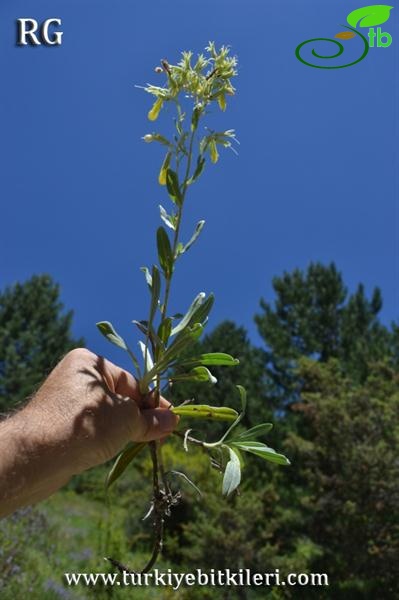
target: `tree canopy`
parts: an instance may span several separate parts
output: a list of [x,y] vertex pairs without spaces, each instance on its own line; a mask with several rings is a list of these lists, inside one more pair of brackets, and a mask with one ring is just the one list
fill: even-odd
[[255,320],[258,330],[266,345],[265,358],[268,373],[275,386],[276,395],[289,397],[298,387],[298,379],[293,372],[298,359],[305,356],[324,363],[336,357],[343,371],[359,382],[364,381],[367,376],[370,364],[392,354],[391,346],[393,342],[394,332],[389,330],[380,323],[378,316],[382,306],[382,297],[379,288],[375,287],[369,299],[366,295],[364,287],[361,283],[353,294],[349,294],[341,274],[333,263],[327,266],[320,263],[312,263],[305,272],[298,269],[273,279],[275,298],[274,303],[261,299],[261,312],[255,315]]
[[[253,426],[261,420],[274,422],[274,428],[260,440],[273,446],[278,435],[278,447],[291,459],[291,466],[277,469],[262,461],[245,457],[245,477],[238,493],[234,493],[227,501],[220,496],[222,474],[211,465],[200,447],[185,451],[180,438],[172,435],[164,445],[165,470],[183,473],[199,488],[203,496],[183,478],[172,478],[174,489],[182,491],[182,499],[165,522],[168,531],[163,557],[164,565],[178,571],[191,571],[194,565],[205,569],[246,568],[261,572],[280,569],[282,578],[288,573],[327,573],[329,587],[274,587],[265,594],[273,600],[293,599],[388,600],[398,598],[397,558],[399,554],[399,380],[398,371],[399,325],[385,326],[379,318],[383,298],[376,288],[368,298],[362,285],[350,295],[335,265],[314,264],[305,272],[297,270],[274,279],[275,303],[261,301],[262,312],[255,317],[266,348],[253,346],[244,328],[228,320],[221,323],[198,343],[198,353],[222,350],[240,359],[239,366],[211,369],[218,379],[217,385],[174,384],[170,398],[175,403],[190,397],[201,403],[230,406],[237,382],[248,389],[248,412],[244,426]],[[71,313],[63,314],[58,288],[49,278],[38,277],[8,290],[0,296],[0,398],[7,383],[7,398],[24,398],[43,378],[59,356],[75,344],[70,332]],[[112,551],[132,565],[140,563],[152,544],[148,524],[139,517],[146,512],[147,487],[151,484],[151,460],[148,451],[142,461],[133,462],[112,490],[112,505],[106,537],[114,546]],[[97,522],[91,522],[95,506],[103,514],[105,466],[74,477],[67,490],[56,495],[62,507],[73,503],[87,516],[81,534],[98,539]],[[11,520],[0,531],[0,540],[20,540],[16,561],[20,568],[30,559],[23,534],[32,524]],[[40,544],[46,549],[55,535],[59,537],[57,558],[70,570],[71,556],[63,547],[71,536],[62,534],[64,511],[58,510],[59,533],[40,524]],[[77,571],[98,571],[98,556],[109,555],[109,546],[104,546],[99,555],[97,542],[86,542],[93,556],[74,563]],[[183,590],[181,597],[224,599],[226,589],[214,587]],[[230,598],[264,598],[265,589],[229,589]],[[205,424],[208,439],[218,436],[224,424]],[[6,576],[6,590],[16,590],[12,577]],[[98,595],[98,590],[87,588],[88,599]],[[43,555],[40,564],[50,564],[54,558]],[[50,503],[49,523],[54,521]],[[123,597],[116,588],[115,598]]]
[[0,411],[6,411],[28,397],[37,387],[64,354],[73,348],[84,345],[83,339],[74,339],[71,332],[73,312],[64,312],[59,296],[60,292],[59,285],[55,283],[49,275],[35,275],[23,283],[16,283],[0,293]]

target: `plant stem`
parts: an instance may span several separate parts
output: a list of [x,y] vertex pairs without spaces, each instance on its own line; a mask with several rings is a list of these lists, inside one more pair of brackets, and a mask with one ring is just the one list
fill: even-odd
[[162,506],[162,495],[159,484],[158,471],[159,470],[157,441],[150,442],[151,455],[153,464],[153,484],[154,496],[153,500],[154,504],[154,515],[155,539],[152,553],[150,559],[141,571],[141,573],[145,573],[149,571],[155,563],[163,545],[163,536],[164,522]]
[[174,259],[170,277],[166,281],[165,295],[162,310],[162,319],[165,319],[170,292],[171,283],[173,275],[176,258],[176,253],[179,240],[179,235],[182,218],[183,207],[188,185],[187,183],[189,176],[191,166],[193,145],[196,130],[195,126],[191,133],[187,161],[186,170],[181,192],[182,194],[182,200],[178,210],[176,228],[174,234],[172,250]]
[[186,439],[190,442],[194,444],[202,446],[204,448],[211,448],[222,447],[223,445],[220,440],[216,442],[205,442],[197,439],[190,436],[186,436],[181,432],[179,432],[175,431],[174,434],[181,438]]
[[[188,185],[187,183],[189,176],[191,165],[194,139],[196,131],[196,127],[193,127],[191,133],[185,174],[181,192],[182,196],[181,204],[179,206],[176,227],[174,235],[172,251],[173,255],[173,264],[170,275],[166,281],[165,294],[161,314],[162,320],[166,317],[170,291],[174,268],[177,256],[176,256],[179,239],[179,235],[182,218],[182,215],[185,198]],[[162,473],[164,472],[161,449],[158,444],[158,455]],[[160,394],[159,396],[160,381],[158,376],[157,381],[157,404],[159,407]],[[163,479],[167,488],[168,485],[163,475]]]
[[[144,573],[150,570],[155,562],[162,548],[163,541],[164,517],[164,509],[162,501],[162,494],[159,484],[159,478],[158,474],[160,474],[164,489],[164,494],[170,495],[170,489],[165,472],[162,455],[162,451],[159,441],[154,441],[150,443],[153,471],[153,492],[154,512],[155,540],[152,554],[148,562],[141,572]],[[170,275],[166,280],[164,300],[161,312],[162,322],[166,317],[175,262],[177,258],[177,251],[179,240],[179,235],[182,218],[183,207],[188,185],[188,181],[192,159],[193,145],[196,129],[194,126],[191,133],[185,174],[181,189],[181,202],[178,208],[178,215],[174,234],[172,251],[173,255],[173,264]],[[160,377],[158,373],[155,388],[156,406],[160,405]],[[146,347],[147,354],[148,336],[147,334]],[[146,364],[145,365],[145,374],[147,373]]]

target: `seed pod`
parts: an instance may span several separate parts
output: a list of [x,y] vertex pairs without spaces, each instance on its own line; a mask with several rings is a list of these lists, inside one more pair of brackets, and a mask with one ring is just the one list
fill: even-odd
[[220,421],[234,421],[238,415],[237,411],[229,407],[218,407],[207,405],[186,405],[174,407],[170,410],[175,414],[184,417],[215,420]]

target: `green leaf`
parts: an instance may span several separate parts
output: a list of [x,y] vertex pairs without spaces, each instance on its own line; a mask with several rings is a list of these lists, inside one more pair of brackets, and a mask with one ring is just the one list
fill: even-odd
[[273,449],[260,442],[242,441],[230,441],[229,443],[235,447],[239,448],[240,450],[254,454],[268,461],[278,464],[285,465],[289,465],[290,461],[283,455],[278,453]]
[[190,373],[196,377],[196,381],[202,382],[206,382],[206,381],[212,384],[216,384],[217,382],[217,378],[213,376],[211,372],[204,366],[199,366],[194,368],[193,368]]
[[239,451],[237,447],[236,448],[235,446],[234,451],[237,455],[240,461],[241,468],[242,470],[245,466],[245,462],[243,454]]
[[214,303],[214,296],[211,292],[208,297],[197,309],[193,315],[190,321],[190,326],[194,322],[199,322],[205,324],[207,318],[211,310]]
[[[178,332],[180,336],[184,331],[185,327],[190,327],[196,323],[201,323],[205,325],[208,315],[213,305],[214,301],[214,294],[209,294],[208,298],[201,303],[200,301],[191,314],[190,318],[188,318],[182,329],[180,326],[182,322],[180,323],[172,330],[171,335],[175,335]],[[194,302],[199,297],[197,296]],[[190,308],[188,312],[192,309]]]
[[246,412],[247,402],[247,396],[246,391],[244,387],[240,385],[236,386],[239,392],[241,401],[241,411],[240,420],[243,418]]
[[158,336],[164,345],[166,345],[170,336],[171,332],[172,324],[172,320],[170,317],[166,317],[168,318],[163,319],[160,325],[159,324],[158,333],[157,331]]
[[204,300],[206,296],[204,292],[200,292],[195,298],[191,304],[185,315],[178,325],[177,325],[172,329],[171,334],[172,336],[177,334],[190,324],[190,322],[196,311],[200,307]]
[[179,252],[179,254],[182,254],[186,252],[194,243],[203,229],[205,222],[206,221],[202,220],[197,223],[197,224],[194,232],[188,243],[182,247],[182,248]]
[[166,175],[166,183],[168,192],[173,202],[180,206],[182,202],[182,197],[180,191],[179,183],[177,173],[168,167]]
[[143,358],[145,362],[145,366],[146,370],[147,373],[153,370],[154,365],[150,350],[142,341],[139,341],[138,343],[142,353]]
[[120,477],[130,463],[141,451],[146,445],[145,441],[140,443],[132,443],[119,454],[107,476],[105,484],[107,490],[119,477]]
[[126,343],[122,337],[116,332],[112,324],[106,321],[96,323],[96,325],[99,330],[110,342],[127,351],[128,351],[128,347]]
[[186,156],[188,156],[188,152],[185,146],[185,142],[189,134],[188,132],[183,132],[185,133],[182,133],[179,139],[175,138],[177,145],[177,149]]
[[136,357],[130,349],[123,338],[116,332],[112,324],[106,321],[95,323],[100,332],[112,343],[121,348],[127,352],[131,358],[134,365],[137,371],[139,378],[141,377],[141,372],[140,367],[138,361]]
[[173,264],[174,260],[171,246],[169,238],[164,228],[162,226],[157,229],[157,245],[159,262],[162,269],[164,273],[166,278],[169,279],[171,275],[173,268]]
[[222,493],[227,496],[231,494],[238,486],[241,480],[241,467],[239,458],[232,448],[229,447],[230,460],[228,462],[225,471],[223,479]]
[[151,371],[144,376],[142,384],[144,388],[152,380],[156,374],[162,374],[178,357],[187,347],[191,345],[201,336],[203,329],[202,324],[197,323],[191,327],[186,328],[172,343],[162,355],[159,359],[157,363]]
[[162,359],[164,361],[169,364],[179,356],[183,350],[184,350],[198,339],[202,333],[204,327],[199,323],[195,323],[192,327],[188,327],[177,336],[166,351]]
[[136,325],[136,326],[140,331],[140,332],[144,334],[144,336],[147,336],[149,331],[148,328],[148,321],[144,320],[140,321],[134,320],[132,320],[132,323]]
[[171,408],[173,413],[181,416],[193,418],[208,419],[220,421],[231,421],[235,419],[238,413],[234,409],[227,407],[218,407],[207,405],[184,405]]
[[205,382],[209,382],[213,384],[217,384],[217,379],[210,372],[206,367],[202,366],[194,367],[190,372],[171,376],[169,380],[176,381],[186,381]]
[[242,442],[246,441],[250,441],[260,436],[268,433],[272,429],[273,425],[272,423],[264,423],[255,426],[243,432],[233,439],[236,441]]
[[192,176],[187,182],[188,186],[189,185],[195,181],[201,174],[203,170],[206,161],[205,157],[204,157],[200,154],[197,159],[197,162],[195,170]]
[[149,269],[146,267],[141,267],[140,269],[145,275],[146,281],[151,293],[152,283],[152,278]]
[[206,366],[234,366],[239,364],[239,360],[234,358],[229,354],[218,352],[213,353],[206,353],[186,360],[179,364],[179,366],[189,366],[193,365],[198,364]]
[[356,28],[357,26],[362,27],[373,27],[385,23],[389,19],[392,6],[384,5],[371,5],[354,10],[347,16],[347,21],[352,27]]
[[160,216],[162,220],[167,226],[173,230],[175,230],[175,225],[174,220],[172,215],[169,215],[162,205],[159,205],[160,211]]

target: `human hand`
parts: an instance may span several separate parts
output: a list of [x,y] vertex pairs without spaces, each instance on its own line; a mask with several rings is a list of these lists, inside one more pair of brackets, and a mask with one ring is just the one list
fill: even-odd
[[85,349],[77,349],[68,353],[53,370],[32,400],[24,409],[0,424],[0,474],[8,484],[0,494],[0,515],[5,507],[8,513],[20,506],[38,501],[50,495],[69,480],[72,475],[107,461],[117,454],[130,441],[149,441],[163,438],[173,431],[178,422],[178,417],[169,410],[170,403],[162,397],[159,407],[155,407],[155,399],[152,395],[143,396],[134,377],[109,361]]

